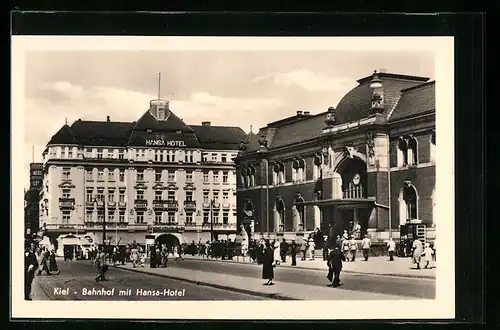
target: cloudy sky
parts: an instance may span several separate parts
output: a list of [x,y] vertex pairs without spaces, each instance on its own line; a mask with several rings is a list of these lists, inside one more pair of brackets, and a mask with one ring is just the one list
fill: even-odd
[[[25,169],[27,174],[34,146],[34,161],[41,161],[41,153],[52,135],[64,124],[66,117],[69,124],[78,119],[87,120],[105,120],[108,115],[115,121],[133,121],[138,119],[148,107],[150,100],[158,97],[158,73],[162,72],[161,97],[170,100],[171,110],[189,124],[199,124],[203,121],[211,121],[213,125],[224,125],[237,126],[248,132],[252,124],[254,131],[272,121],[293,115],[297,110],[306,110],[313,114],[325,111],[331,105],[336,106],[339,100],[351,89],[357,85],[356,80],[371,74],[374,69],[384,68],[388,72],[429,77],[434,79],[434,58],[431,52],[397,52],[281,51],[60,51],[32,51],[25,55]],[[28,186],[28,174],[24,185]]]

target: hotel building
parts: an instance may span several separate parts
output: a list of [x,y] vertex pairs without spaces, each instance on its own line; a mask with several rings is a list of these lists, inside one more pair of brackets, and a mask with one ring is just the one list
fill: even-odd
[[397,240],[400,235],[400,229],[409,224],[418,224],[419,235],[431,241],[435,238],[434,194],[435,186],[435,83],[428,78],[387,73],[376,73],[358,80],[358,84],[341,99],[337,106],[315,115],[302,111],[297,111],[296,115],[269,124],[257,133],[249,135],[235,160],[237,167],[238,222],[253,236],[284,237],[297,240],[318,228],[332,236],[357,228],[360,235],[369,234],[374,242],[383,242],[391,236]]
[[212,126],[210,122],[204,122],[200,125],[187,125],[169,109],[169,102],[165,100],[152,100],[148,110],[135,122],[114,122],[109,117],[104,121],[91,121],[77,120],[70,126],[66,123],[50,140],[43,154],[44,177],[40,203],[41,223],[46,229],[45,234],[55,246],[74,244],[76,238],[84,237],[99,244],[103,242],[104,220],[106,241],[110,244],[124,244],[134,241],[144,245],[146,233],[181,233],[188,242],[209,240],[212,228],[215,236],[236,234],[236,177],[233,159],[237,154],[239,144],[247,137],[239,127]]

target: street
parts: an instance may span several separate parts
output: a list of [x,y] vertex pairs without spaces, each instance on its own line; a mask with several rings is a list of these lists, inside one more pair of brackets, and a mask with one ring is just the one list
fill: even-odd
[[74,261],[68,261],[58,260],[60,275],[49,275],[36,276],[33,282],[32,290],[33,300],[262,300],[266,298],[227,291],[150,275],[131,272],[110,266],[107,276],[109,281],[95,283],[96,269],[92,262],[88,260]]
[[[348,290],[388,294],[400,296],[405,296],[409,298],[431,299],[435,299],[435,280],[423,278],[418,278],[387,276],[364,274],[356,274],[343,272],[340,277],[343,284],[342,289]],[[193,260],[186,259],[181,261],[169,261],[168,266],[178,268],[189,270],[195,270],[213,273],[228,274],[256,278],[260,278],[262,271],[262,266],[254,264],[245,264],[225,262]],[[326,271],[303,269],[284,268],[278,266],[274,272],[276,281],[319,286],[325,286],[328,282],[326,278]]]

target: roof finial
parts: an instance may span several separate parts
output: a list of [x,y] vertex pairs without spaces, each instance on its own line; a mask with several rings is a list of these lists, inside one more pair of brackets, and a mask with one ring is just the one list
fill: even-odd
[[160,100],[160,94],[161,78],[161,72],[159,73],[158,82],[158,100]]
[[252,124],[250,124],[250,133],[253,133],[252,128]]
[[67,117],[65,117],[65,125],[69,124],[68,123],[67,121]]

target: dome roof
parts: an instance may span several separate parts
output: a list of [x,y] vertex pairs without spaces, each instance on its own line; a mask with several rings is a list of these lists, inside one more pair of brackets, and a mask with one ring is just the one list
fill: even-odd
[[[347,93],[339,102],[336,108],[335,114],[336,124],[342,124],[362,119],[368,117],[371,113],[371,103],[373,92],[369,85],[372,75],[358,80],[359,85]],[[386,73],[378,73],[382,82],[384,97],[384,114],[387,116],[391,110],[397,103],[400,96],[400,90],[416,86],[426,82],[430,79],[425,77],[410,76]]]

